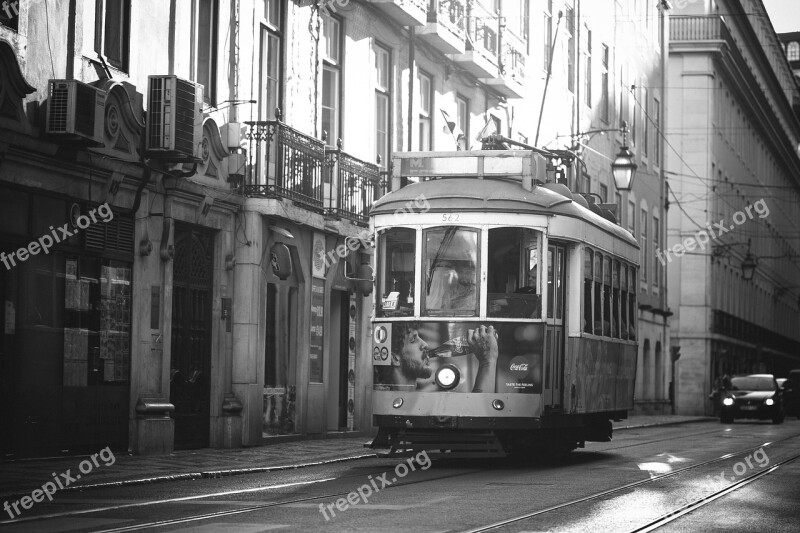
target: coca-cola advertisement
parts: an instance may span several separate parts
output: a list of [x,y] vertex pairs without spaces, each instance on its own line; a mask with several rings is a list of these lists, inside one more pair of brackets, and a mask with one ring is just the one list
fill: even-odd
[[406,322],[376,323],[373,329],[373,341],[374,389],[379,390],[434,392],[493,393],[542,393],[542,373],[544,325],[539,323],[457,322]]

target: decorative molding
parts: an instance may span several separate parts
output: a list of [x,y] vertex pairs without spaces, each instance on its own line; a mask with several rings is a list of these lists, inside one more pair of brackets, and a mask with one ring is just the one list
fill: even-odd
[[0,39],[0,125],[19,132],[29,132],[34,128],[28,121],[24,111],[23,100],[30,94],[36,92],[36,88],[30,85],[24,77],[12,45],[4,39]]
[[228,170],[228,166],[225,160],[229,155],[229,152],[223,144],[219,128],[214,118],[206,117],[203,122],[203,135],[201,153],[202,161],[198,165],[196,177],[203,178],[212,181],[215,185],[219,184],[227,187]]
[[103,133],[104,146],[92,150],[94,151],[128,161],[139,161],[139,148],[144,125],[143,100],[143,95],[137,91],[135,86],[125,81],[104,80],[96,83],[107,92]]

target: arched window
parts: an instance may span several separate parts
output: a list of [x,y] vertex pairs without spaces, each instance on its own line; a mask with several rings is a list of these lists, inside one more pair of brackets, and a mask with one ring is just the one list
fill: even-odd
[[787,59],[790,61],[795,61],[800,60],[800,44],[797,42],[790,42],[787,47]]

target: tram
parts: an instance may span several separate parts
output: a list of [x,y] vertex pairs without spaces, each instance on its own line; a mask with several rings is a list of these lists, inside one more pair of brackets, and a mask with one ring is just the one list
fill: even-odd
[[609,441],[612,435],[611,421],[625,418],[633,405],[637,355],[636,324],[639,245],[633,236],[617,224],[613,216],[561,184],[547,181],[546,158],[536,149],[401,153],[393,156],[392,191],[375,202],[370,213],[375,240],[375,311],[372,324],[373,422],[379,431],[372,448],[390,448],[388,456],[427,451],[432,457],[523,456],[566,453],[591,441]]

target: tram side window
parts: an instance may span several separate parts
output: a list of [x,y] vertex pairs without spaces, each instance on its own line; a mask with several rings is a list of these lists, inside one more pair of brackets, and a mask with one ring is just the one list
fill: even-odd
[[423,292],[423,304],[424,314],[428,316],[477,316],[479,287],[478,282],[479,264],[479,230],[460,227],[441,227],[428,229],[423,232],[423,264],[425,284]]
[[630,267],[628,280],[629,282],[629,307],[628,311],[629,327],[628,325],[629,340],[636,340],[636,293],[635,282],[637,278],[636,275],[636,271],[635,267]]
[[612,309],[611,318],[612,316],[612,336],[615,338],[620,338],[620,318],[619,314],[620,300],[620,262],[616,260],[613,261],[612,286],[613,290],[612,295],[613,300],[611,305]]
[[539,240],[537,232],[525,228],[506,227],[490,229],[488,233],[488,265],[487,274],[488,316],[499,318],[541,318],[541,298],[538,292],[538,269],[539,257],[538,244]]
[[593,254],[592,250],[585,250],[584,263],[584,323],[583,332],[592,333],[592,287],[593,279],[592,274]]
[[602,335],[609,337],[611,336],[612,324],[612,316],[611,312],[612,304],[612,293],[611,280],[612,276],[611,267],[611,259],[607,256],[605,256],[603,264],[603,326]]
[[600,254],[595,252],[594,257],[593,269],[594,287],[594,322],[593,333],[596,335],[602,335],[602,272],[603,256]]
[[381,304],[375,315],[382,317],[411,316],[414,312],[415,250],[415,230],[407,228],[393,228],[384,233],[380,238],[379,259],[380,264],[379,277],[379,287],[381,299]]
[[621,296],[620,300],[621,322],[621,339],[628,339],[628,315],[627,311],[628,307],[628,267],[623,264],[620,271],[620,278]]

